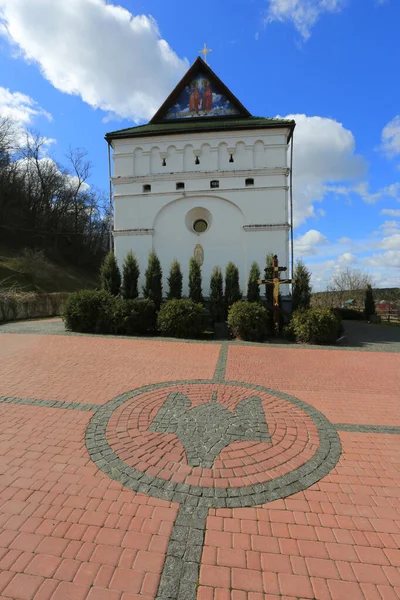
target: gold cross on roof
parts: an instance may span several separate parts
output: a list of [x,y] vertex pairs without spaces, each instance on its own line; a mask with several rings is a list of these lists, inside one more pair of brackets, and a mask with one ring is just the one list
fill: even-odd
[[199,54],[203,54],[204,56],[204,60],[207,65],[207,54],[213,51],[211,50],[213,49],[208,49],[206,45],[206,43],[204,43],[204,47],[200,52],[199,50]]

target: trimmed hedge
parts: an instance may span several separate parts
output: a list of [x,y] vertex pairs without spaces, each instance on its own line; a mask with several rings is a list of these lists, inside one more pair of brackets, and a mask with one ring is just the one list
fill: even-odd
[[290,323],[286,330],[289,335],[293,335],[297,342],[317,344],[334,344],[342,331],[341,319],[339,315],[329,308],[312,308],[305,310],[299,310],[294,312]]
[[84,290],[70,294],[64,309],[64,317],[66,328],[75,332],[101,334],[140,335],[152,333],[156,330],[156,309],[154,303],[149,300],[127,300],[115,297],[111,294],[103,290],[99,291]]
[[364,320],[365,318],[364,313],[360,311],[354,309],[340,308],[336,308],[335,307],[334,312],[339,315],[342,320]]
[[157,323],[159,331],[166,336],[181,338],[192,338],[199,337],[206,329],[209,323],[209,313],[202,304],[196,303],[189,299],[172,299],[163,304],[158,315]]
[[246,301],[238,301],[231,306],[228,313],[228,324],[234,337],[248,341],[262,341],[268,334],[272,334],[270,325],[271,321],[269,311],[259,303]]
[[156,332],[157,322],[157,314],[154,302],[145,298],[144,300],[120,300],[116,303],[115,320],[115,333],[130,336],[150,334]]
[[71,294],[68,299],[65,305],[63,315],[67,329],[75,332],[86,333],[99,333],[106,334],[115,332],[115,315],[116,299],[111,293],[104,290],[99,291],[87,290],[83,290]]

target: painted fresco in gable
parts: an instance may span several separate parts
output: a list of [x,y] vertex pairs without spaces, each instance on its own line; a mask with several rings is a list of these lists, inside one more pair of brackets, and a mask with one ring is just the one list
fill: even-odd
[[164,118],[167,120],[174,119],[193,118],[215,116],[227,116],[240,114],[235,107],[224,95],[219,93],[214,84],[208,77],[200,73],[192,81],[181,93],[176,103],[167,112]]

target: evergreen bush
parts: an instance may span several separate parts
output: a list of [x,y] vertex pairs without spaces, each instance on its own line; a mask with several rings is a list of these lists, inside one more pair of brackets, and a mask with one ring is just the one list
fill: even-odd
[[162,271],[160,262],[155,252],[150,252],[148,260],[148,265],[145,274],[145,286],[143,286],[143,292],[145,298],[153,301],[157,310],[159,310],[162,302]]
[[140,271],[137,260],[135,256],[132,251],[129,251],[124,261],[123,270],[122,297],[127,300],[130,299],[135,300],[138,296],[138,282]]
[[310,272],[302,261],[298,260],[296,264],[293,279],[294,279],[292,301],[292,305],[293,311],[300,309],[306,309],[310,308],[311,294],[312,290],[310,281],[311,277],[311,273]]
[[267,335],[271,334],[268,310],[259,303],[246,301],[238,301],[231,306],[228,313],[228,324],[234,337],[244,340],[253,341],[262,341]]
[[239,280],[239,272],[237,267],[230,261],[226,267],[225,278],[225,301],[227,310],[236,302],[242,300],[242,294],[240,289]]
[[250,302],[260,302],[260,286],[257,281],[261,279],[260,269],[257,263],[253,262],[251,266],[248,282],[247,293],[247,300]]
[[210,308],[211,318],[213,323],[218,323],[224,321],[225,317],[225,304],[223,290],[223,277],[221,269],[218,267],[214,267],[211,275],[210,284]]
[[119,296],[120,292],[121,284],[121,276],[115,256],[113,252],[109,252],[105,259],[105,260],[100,269],[100,273],[101,289],[106,291],[115,296]]
[[71,331],[85,333],[100,333],[105,334],[114,333],[115,329],[115,312],[118,299],[114,297],[111,293],[104,290],[97,291],[89,290],[81,290],[70,295],[65,305],[63,314],[66,328]]
[[189,299],[172,299],[163,304],[159,312],[157,322],[159,331],[166,336],[181,338],[193,338],[200,337],[206,329],[209,323],[209,313],[201,303],[196,303]]
[[154,302],[146,299],[142,300],[129,300],[120,299],[117,303],[115,314],[115,333],[127,336],[152,334],[156,331],[157,323],[157,314]]
[[181,270],[180,264],[175,258],[171,264],[168,280],[169,291],[168,294],[168,299],[180,299],[182,296],[182,282],[183,278]]
[[375,302],[373,296],[373,292],[371,284],[367,284],[366,291],[365,290],[364,312],[365,318],[369,321],[372,317],[376,315],[376,309]]
[[204,301],[202,293],[202,280],[201,267],[192,256],[189,263],[189,298],[195,303],[203,303]]
[[311,308],[306,310],[298,310],[293,313],[291,321],[287,331],[290,331],[298,342],[317,344],[334,344],[340,335],[342,328],[340,316],[332,310],[328,308]]
[[335,308],[334,311],[342,320],[364,320],[364,313],[358,310],[353,309],[341,308]]

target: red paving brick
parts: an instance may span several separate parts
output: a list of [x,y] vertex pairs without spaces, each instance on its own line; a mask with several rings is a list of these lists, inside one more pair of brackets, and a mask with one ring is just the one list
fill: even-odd
[[[90,460],[85,445],[85,431],[93,413],[10,404],[0,406],[0,597],[18,600],[151,600],[155,598],[178,505],[132,492],[104,475]],[[236,509],[209,509],[197,596],[198,600],[289,600],[293,598],[347,600],[400,598],[400,517],[399,436],[385,434],[339,432],[343,451],[337,466],[320,481],[301,493],[259,507]],[[1,334],[0,395],[101,404],[121,393],[153,382],[189,379],[212,379],[219,355],[220,345],[173,343],[95,338]],[[258,384],[295,395],[323,412],[332,422],[400,425],[398,395],[400,380],[400,359],[394,354],[229,346],[226,379]],[[216,478],[241,481],[250,476],[240,464],[247,446],[233,443],[217,456],[218,473],[182,470],[183,475],[208,486]],[[164,475],[173,464],[187,468],[183,447],[175,436],[169,435],[171,446],[162,469]],[[149,404],[130,401],[131,419]],[[122,432],[115,412],[116,445]],[[130,433],[129,419],[120,424]],[[149,420],[154,414],[154,408],[147,408]],[[307,430],[313,435],[312,423]]]

